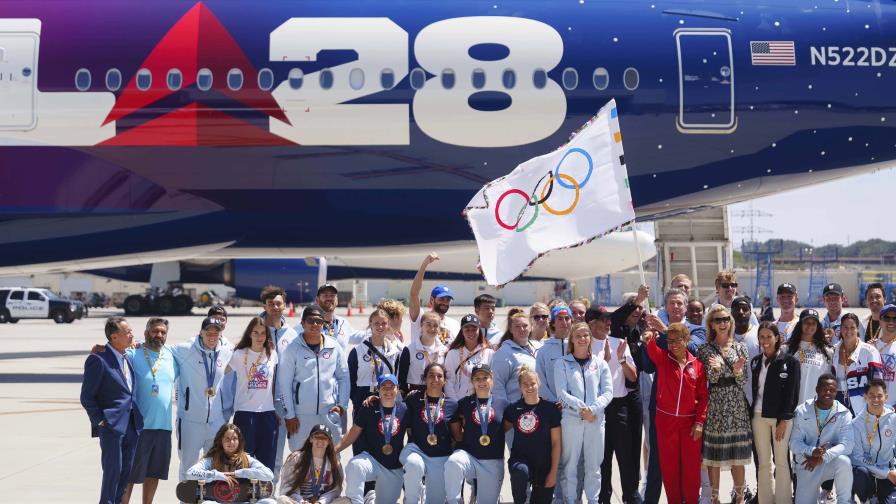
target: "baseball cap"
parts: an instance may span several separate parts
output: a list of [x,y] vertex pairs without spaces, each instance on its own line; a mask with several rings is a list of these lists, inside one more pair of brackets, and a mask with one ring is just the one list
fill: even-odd
[[331,289],[334,294],[338,294],[338,290],[335,286],[335,285],[328,283],[326,283],[318,287],[317,294],[319,296],[324,292]]
[[881,310],[879,315],[882,317],[886,314],[890,312],[896,312],[896,304],[886,304]]
[[843,293],[843,289],[839,284],[835,283],[830,283],[825,286],[823,290],[823,296],[829,293],[836,294],[842,297]]
[[740,304],[744,304],[748,306],[752,307],[752,303],[750,298],[745,296],[738,296],[733,299],[732,303],[732,307],[735,305]]
[[379,375],[378,380],[378,386],[382,386],[386,382],[390,382],[397,386],[398,384],[398,380],[396,376],[392,374],[387,374]]
[[474,314],[469,314],[464,316],[461,320],[461,327],[468,325],[480,326],[480,319]]
[[787,293],[796,294],[797,290],[793,284],[789,283],[783,283],[777,287],[777,294]]
[[567,305],[563,304],[558,304],[552,308],[551,313],[551,321],[554,321],[561,314],[565,313],[566,315],[571,317],[572,315],[571,311]]
[[321,307],[315,304],[307,306],[303,311],[301,320],[303,321],[311,317],[315,317],[323,318],[323,311]]
[[800,313],[799,318],[800,322],[808,318],[815,318],[816,322],[820,322],[820,318],[818,312],[814,309],[805,309]]
[[471,373],[471,377],[479,372],[484,372],[490,374],[491,376],[492,372],[490,365],[485,363],[481,363],[474,366]]
[[202,321],[201,328],[203,330],[207,329],[210,326],[216,326],[220,331],[224,326],[224,320],[217,317],[207,317]]
[[314,436],[315,434],[322,433],[326,435],[332,439],[332,433],[328,426],[324,424],[317,424],[312,427],[310,431],[309,436],[310,437]]
[[431,292],[431,297],[439,299],[437,298],[447,297],[453,299],[452,291],[448,286],[441,284],[435,286]]
[[612,315],[604,306],[597,305],[590,308],[585,312],[584,319],[587,322],[594,320],[610,319]]

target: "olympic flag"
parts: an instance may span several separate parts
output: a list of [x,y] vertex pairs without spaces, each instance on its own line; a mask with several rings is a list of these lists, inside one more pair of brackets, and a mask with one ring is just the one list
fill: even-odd
[[611,101],[565,145],[554,151],[522,163],[509,174],[485,185],[468,204],[464,212],[476,238],[480,256],[480,267],[488,284],[502,286],[522,275],[538,257],[552,250],[577,246],[609,233],[635,218],[629,187],[615,100]]

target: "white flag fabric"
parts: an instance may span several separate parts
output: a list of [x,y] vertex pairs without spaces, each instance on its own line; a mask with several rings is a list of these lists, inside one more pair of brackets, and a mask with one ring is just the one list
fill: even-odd
[[577,246],[617,229],[635,218],[629,187],[615,100],[611,101],[565,145],[555,151],[529,160],[519,165],[509,174],[485,185],[469,203],[464,212],[476,238],[480,256],[480,267],[489,285],[503,285],[522,275],[540,255],[552,250]]

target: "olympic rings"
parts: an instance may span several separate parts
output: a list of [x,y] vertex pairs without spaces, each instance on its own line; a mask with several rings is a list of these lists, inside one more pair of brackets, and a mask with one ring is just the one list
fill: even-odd
[[[577,207],[580,197],[581,190],[588,183],[593,172],[593,160],[588,152],[580,148],[571,148],[562,157],[553,171],[547,173],[538,180],[530,195],[519,189],[510,189],[504,192],[498,199],[495,206],[495,220],[502,228],[513,231],[522,232],[532,226],[539,216],[539,205],[551,214],[560,216],[568,215]],[[573,153],[583,155],[588,164],[588,170],[584,179],[580,182],[571,176],[560,172],[560,168],[567,157]],[[515,223],[509,224],[500,217],[500,207],[505,198],[513,194],[521,196],[526,200],[526,204],[522,206],[517,216]],[[563,188],[575,190],[574,201],[566,209],[560,210],[552,208],[547,202],[553,194],[555,180]],[[534,213],[527,223],[520,225],[526,211],[530,207],[534,207]],[[542,185],[546,178],[546,183]],[[539,186],[541,190],[539,195]]]

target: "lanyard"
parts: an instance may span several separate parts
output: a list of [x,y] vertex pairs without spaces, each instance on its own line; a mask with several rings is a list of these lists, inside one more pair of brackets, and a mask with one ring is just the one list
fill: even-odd
[[836,415],[833,410],[833,405],[829,412],[824,423],[822,424],[820,419],[818,407],[816,403],[814,406],[817,426],[818,432],[818,437],[816,443],[816,447],[820,445],[820,440],[823,429],[830,423]]
[[264,349],[259,354],[251,368],[248,365],[248,359],[249,349],[246,347],[244,357],[244,368],[246,369],[247,377],[247,387],[249,382],[251,382],[253,376],[256,374],[258,366],[264,353]]
[[324,476],[325,476],[327,460],[325,456],[321,465],[319,468],[314,466],[314,462],[312,459],[312,464],[313,468],[311,481],[313,496],[316,498],[320,497],[320,492],[323,481]]
[[201,350],[201,354],[203,359],[203,364],[206,376],[207,384],[209,390],[213,389],[214,380],[215,374],[215,369],[217,361],[218,351],[211,352],[212,356],[211,362],[208,361],[206,353],[204,350]]
[[154,364],[150,358],[149,352],[145,346],[143,346],[143,353],[148,365],[150,366],[150,370],[152,377],[153,383],[156,384],[156,376],[158,368],[163,356],[164,347],[160,348],[159,354]]
[[476,399],[476,405],[477,415],[479,419],[480,423],[481,432],[483,436],[487,435],[488,426],[491,409],[493,395],[490,395],[486,404],[485,413],[483,413],[482,405],[479,402],[478,396]]
[[339,319],[334,316],[333,322],[323,324],[322,333],[330,336],[335,338],[338,333],[340,328]]
[[379,403],[379,410],[381,417],[380,421],[382,425],[383,429],[384,440],[387,445],[391,443],[392,435],[392,429],[394,424],[395,416],[395,406],[393,406],[393,412],[388,417],[388,422],[387,424],[386,416],[381,401]]
[[868,427],[868,417],[870,416],[870,412],[865,418],[865,436],[868,442],[869,449],[869,453],[872,447],[872,442],[877,432],[879,425],[880,417],[875,416],[875,420],[873,428],[869,432]]
[[433,414],[432,409],[426,399],[424,397],[424,405],[426,413],[426,418],[428,429],[430,435],[434,434],[435,426],[441,415],[442,408],[444,403],[444,394],[440,398],[436,410],[434,417]]
[[881,323],[878,321],[876,331],[872,332],[872,325],[876,322],[872,319],[869,320],[866,331],[866,341],[873,341],[878,339],[881,328]]

